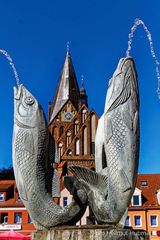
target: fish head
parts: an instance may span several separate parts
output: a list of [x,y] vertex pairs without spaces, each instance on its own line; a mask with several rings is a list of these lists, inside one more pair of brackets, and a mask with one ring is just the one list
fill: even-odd
[[[137,80],[136,82],[137,77],[135,67],[134,62],[132,57],[125,57],[127,58],[122,58],[120,59],[117,67],[111,79],[110,79],[106,97],[105,110],[105,112],[112,110],[113,108],[125,102],[129,96],[131,88],[128,85],[129,81],[133,81],[134,82],[133,84],[136,91],[138,91]],[[126,88],[126,92],[123,94],[121,93],[123,93]]]
[[14,120],[15,124],[16,124],[23,127],[31,127],[31,128],[36,126],[37,116],[38,111],[39,107],[39,104],[35,97],[21,84],[18,89],[15,86],[14,89]]

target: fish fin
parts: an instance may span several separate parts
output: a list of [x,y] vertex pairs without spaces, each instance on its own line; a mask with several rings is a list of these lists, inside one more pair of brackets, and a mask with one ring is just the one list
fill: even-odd
[[134,116],[133,127],[134,132],[135,134],[137,130],[137,126],[139,123],[139,115],[137,110]]
[[122,186],[121,184],[123,191],[123,192],[127,192],[126,191],[131,189],[131,185],[126,174],[122,168],[120,171],[120,175],[122,182]]
[[[126,75],[124,76],[125,78],[124,85],[122,90],[120,94],[119,95],[111,105],[108,110],[107,112],[108,112],[116,108],[120,105],[127,101],[131,95],[131,91],[130,76],[131,78],[130,73],[130,71],[129,70],[131,69],[129,69]],[[129,71],[129,75],[128,74]]]
[[94,188],[103,189],[107,187],[108,189],[108,177],[107,175],[103,175],[95,172],[89,169],[81,167],[75,166],[70,166],[69,169],[74,175],[77,179],[77,180],[82,182],[86,184],[85,185],[89,186],[93,186]]
[[129,112],[127,111],[123,111],[122,113],[122,117],[125,124],[128,128],[128,129],[132,131],[133,129],[133,121],[131,116]]
[[105,116],[105,120],[106,118],[105,123],[105,128],[106,126],[105,133],[105,143],[109,143],[108,142],[112,136],[113,135],[112,128],[112,124],[111,120],[107,115],[106,113]]

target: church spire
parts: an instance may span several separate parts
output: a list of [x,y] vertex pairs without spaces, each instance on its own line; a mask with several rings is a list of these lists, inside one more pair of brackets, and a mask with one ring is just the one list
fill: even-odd
[[82,86],[80,90],[80,91],[81,105],[85,104],[88,108],[88,103],[87,99],[88,97],[86,93],[86,91],[84,85],[84,77],[82,74],[81,78]]
[[50,123],[51,123],[61,109],[68,100],[71,100],[75,107],[78,109],[79,104],[80,100],[80,94],[78,84],[75,73],[71,58],[69,51],[68,42],[67,45],[67,51],[63,67],[61,73],[61,74],[56,91],[56,93],[53,102],[51,106],[52,110],[52,112],[50,116]]

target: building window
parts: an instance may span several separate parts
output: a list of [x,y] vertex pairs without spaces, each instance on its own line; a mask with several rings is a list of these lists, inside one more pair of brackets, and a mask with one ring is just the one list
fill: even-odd
[[69,149],[67,152],[67,156],[72,156],[72,151]]
[[64,127],[62,125],[59,130],[59,135],[61,138],[61,134],[62,135],[64,131]]
[[84,127],[82,130],[82,155],[87,155],[87,127]]
[[128,227],[130,226],[130,217],[128,215],[125,221],[125,226]]
[[22,213],[15,213],[14,219],[14,223],[22,223]]
[[87,111],[88,110],[84,109],[82,111],[82,123],[84,123],[87,117],[86,113]]
[[96,119],[95,114],[92,114],[91,117],[91,154],[95,155],[93,154],[95,154],[95,142],[96,128]]
[[134,195],[133,198],[133,206],[140,206],[140,196],[138,195]]
[[74,134],[76,135],[79,129],[79,125],[77,124],[79,124],[78,120],[75,120],[74,125]]
[[59,157],[61,157],[63,153],[63,144],[64,143],[60,142],[58,144],[58,151]]
[[71,132],[69,131],[67,131],[66,136],[66,144],[67,148],[68,148],[71,142]]
[[32,220],[29,214],[28,216],[28,223],[32,223]]
[[67,206],[68,204],[68,198],[67,197],[63,197],[63,206]]
[[157,227],[158,225],[158,217],[156,215],[152,215],[151,217],[150,215],[150,223],[152,227]]
[[136,227],[141,227],[141,216],[134,216],[134,223]]
[[80,153],[79,139],[76,139],[75,142],[75,155],[79,155]]
[[0,202],[4,201],[4,193],[0,193]]
[[3,224],[7,224],[8,222],[8,213],[1,213],[1,223]]
[[147,181],[141,181],[141,186],[148,186]]

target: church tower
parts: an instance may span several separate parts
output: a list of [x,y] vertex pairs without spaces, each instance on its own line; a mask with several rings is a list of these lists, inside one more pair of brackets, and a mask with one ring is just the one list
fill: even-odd
[[54,138],[57,144],[61,165],[67,164],[67,166],[71,165],[75,165],[87,167],[91,169],[95,169],[95,161],[94,157],[95,151],[95,135],[98,122],[98,116],[94,110],[89,111],[86,91],[83,84],[81,89],[79,91],[79,88],[75,72],[70,53],[67,50],[67,52],[56,91],[55,95],[52,101],[49,106],[49,130],[51,134]]

